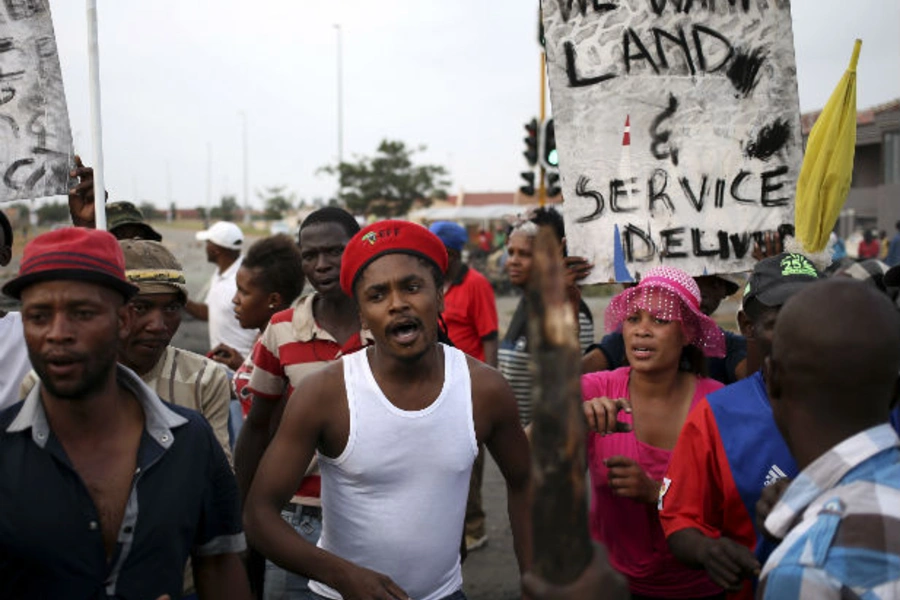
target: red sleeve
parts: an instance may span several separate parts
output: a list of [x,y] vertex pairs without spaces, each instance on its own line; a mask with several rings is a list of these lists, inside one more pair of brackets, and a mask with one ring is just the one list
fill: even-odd
[[479,277],[474,277],[473,282],[470,307],[472,320],[475,324],[477,335],[482,339],[489,335],[498,333],[499,328],[497,308],[493,289],[487,279],[479,275]]
[[668,536],[682,529],[696,528],[709,537],[719,538],[721,532],[724,496],[722,478],[722,455],[719,434],[712,411],[706,399],[702,399],[689,414],[680,434],[672,455],[660,497],[659,515],[664,532]]
[[246,387],[247,391],[258,397],[270,400],[280,400],[286,386],[286,378],[284,368],[278,355],[278,346],[273,331],[273,325],[271,322],[255,345],[252,354],[253,368]]

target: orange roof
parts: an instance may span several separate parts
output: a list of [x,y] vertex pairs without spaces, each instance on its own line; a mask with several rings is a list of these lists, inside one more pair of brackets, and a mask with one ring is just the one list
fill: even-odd
[[[513,192],[462,192],[458,195],[454,195],[448,196],[447,201],[451,206],[478,206],[501,205],[517,204],[518,205],[531,205],[536,203],[536,197],[526,197],[518,191]],[[549,202],[554,204],[562,202],[561,197],[548,198]]]
[[[865,109],[857,111],[857,125],[863,125],[873,123],[877,114],[893,111],[900,109],[900,99],[896,99],[891,101]],[[803,135],[807,135],[811,130],[816,120],[822,111],[819,110],[801,114],[801,126]]]

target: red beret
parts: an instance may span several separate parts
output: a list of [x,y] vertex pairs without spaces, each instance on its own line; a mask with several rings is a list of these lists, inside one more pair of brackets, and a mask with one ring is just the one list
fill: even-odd
[[445,274],[448,266],[448,256],[446,248],[442,241],[425,227],[408,221],[396,220],[386,220],[373,223],[356,233],[346,246],[342,259],[340,281],[342,289],[346,295],[353,296],[353,287],[363,270],[374,260],[386,254],[395,253],[403,253],[423,258],[433,263]]
[[125,276],[125,262],[123,252],[117,239],[107,231],[75,227],[68,227],[38,235],[25,246],[18,276],[5,284],[2,291],[13,298],[20,299],[22,290],[34,284],[48,281],[63,280],[83,281],[103,285],[121,293],[127,299],[137,293],[138,288],[130,283]]

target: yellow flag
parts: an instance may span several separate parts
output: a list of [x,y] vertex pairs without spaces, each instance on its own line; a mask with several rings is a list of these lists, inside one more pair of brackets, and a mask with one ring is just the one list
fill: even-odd
[[850,64],[815,123],[808,138],[807,146],[797,185],[795,208],[795,222],[796,236],[806,251],[813,253],[822,251],[825,247],[845,202],[851,183],[856,141],[856,69],[862,42],[856,39]]

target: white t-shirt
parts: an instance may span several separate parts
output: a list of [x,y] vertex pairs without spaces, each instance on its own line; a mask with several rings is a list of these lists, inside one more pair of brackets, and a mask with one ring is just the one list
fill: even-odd
[[31,366],[26,347],[20,312],[11,312],[0,318],[0,363],[2,367],[0,371],[0,410],[19,402],[19,387],[23,378],[31,370]]
[[232,301],[236,291],[236,274],[242,262],[241,256],[227,269],[221,273],[217,272],[213,274],[210,282],[209,291],[205,300],[208,307],[208,317],[210,349],[214,348],[221,343],[225,344],[235,349],[245,357],[249,355],[258,332],[253,329],[242,329],[234,313]]

